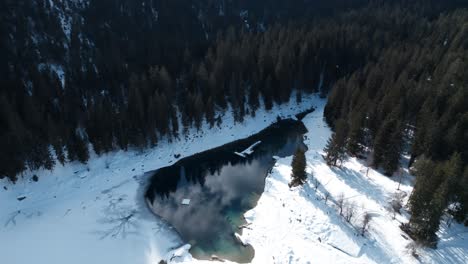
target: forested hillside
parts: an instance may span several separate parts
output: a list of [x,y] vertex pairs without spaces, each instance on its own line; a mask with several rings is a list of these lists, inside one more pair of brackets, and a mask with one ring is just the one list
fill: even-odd
[[[273,23],[285,24],[292,20],[304,20],[309,17],[326,17],[352,6],[359,6],[366,2],[361,0],[347,1],[340,0],[315,2],[266,0],[262,1],[192,1],[178,0],[164,1],[154,0],[84,1],[30,0],[23,1],[1,0],[0,5],[0,120],[0,177],[7,176],[13,180],[24,169],[52,168],[56,160],[62,163],[75,160],[86,162],[89,156],[87,143],[90,142],[97,154],[118,148],[137,147],[142,148],[156,144],[158,138],[178,136],[179,124],[199,126],[204,115],[213,123],[214,113],[225,109],[230,102],[237,101],[230,106],[244,116],[243,95],[250,93],[252,98],[260,98],[259,90],[270,90],[251,83],[238,71],[247,57],[254,68],[258,58],[251,57],[254,47],[238,47],[240,38],[249,39],[249,45],[257,45],[264,31],[273,30],[268,35],[278,34],[280,27],[270,29]],[[277,63],[276,57],[267,59],[271,84],[276,77],[270,73]],[[232,45],[237,45],[237,54],[231,53]],[[252,105],[258,105],[258,99],[252,99]],[[283,43],[269,43],[278,47]],[[237,68],[235,75],[231,67]],[[250,54],[243,53],[248,48]]]
[[412,218],[400,227],[416,240],[430,246],[436,246],[440,220],[447,213],[468,225],[468,18],[467,2],[460,0],[396,0],[392,1],[336,0],[297,1],[265,0],[261,1],[115,0],[23,0],[0,0],[0,178],[7,177],[14,182],[26,169],[52,169],[57,162],[64,163],[72,161],[87,162],[92,150],[98,154],[120,149],[153,147],[161,140],[182,137],[191,128],[201,129],[203,122],[215,127],[222,122],[222,114],[232,112],[237,123],[261,107],[270,110],[274,105],[288,102],[292,95],[300,102],[303,94],[317,92],[328,99],[323,116],[334,132],[325,150],[327,164],[337,167],[349,155],[361,158],[390,177],[401,175],[400,164],[407,164],[417,179],[408,204]]
[[324,115],[328,123],[335,128],[335,133],[329,143],[328,151],[336,153],[328,158],[335,163],[341,152],[367,158],[370,164],[376,168],[380,168],[389,176],[396,174],[403,155],[408,155],[409,164],[416,176],[416,185],[408,203],[412,214],[409,224],[401,226],[416,239],[430,245],[435,245],[440,220],[446,210],[460,221],[466,221],[468,214],[468,35],[468,13],[465,9],[452,12],[446,12],[433,19],[411,15],[397,18],[394,22],[411,21],[400,39],[394,39],[391,44],[379,51],[378,55],[356,71],[336,81],[330,93]]
[[[2,59],[0,66],[0,177],[8,176],[13,181],[24,169],[53,168],[55,162],[79,161],[86,162],[89,156],[88,142],[97,154],[117,149],[153,147],[162,138],[177,138],[191,127],[200,128],[204,120],[212,126],[223,122],[219,114],[231,110],[237,122],[241,122],[246,115],[254,115],[257,109],[287,102],[293,93],[299,101],[303,93],[319,92],[329,98],[324,117],[336,131],[328,149],[364,158],[390,176],[396,172],[402,157],[406,154],[417,178],[416,185],[409,204],[412,214],[410,224],[402,227],[418,240],[434,244],[440,219],[446,208],[462,222],[468,217],[468,11],[463,8],[463,1],[327,1],[312,3],[305,1],[251,1],[10,1],[3,0],[0,5],[0,52]],[[342,155],[329,162],[334,165]]]

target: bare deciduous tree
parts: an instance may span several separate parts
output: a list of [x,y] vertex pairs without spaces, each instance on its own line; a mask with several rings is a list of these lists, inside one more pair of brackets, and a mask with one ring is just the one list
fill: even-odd
[[366,177],[368,177],[369,172],[370,168],[372,165],[374,161],[374,157],[372,152],[370,152],[367,157],[366,160],[366,164],[367,168],[366,173]]
[[397,213],[400,214],[400,211],[402,207],[402,200],[403,198],[401,193],[397,192],[393,194],[391,202],[391,207],[393,214],[393,218],[391,219],[395,219]]
[[337,198],[336,203],[339,209],[340,215],[343,215],[343,211],[344,199],[344,194],[342,193],[340,193]]
[[365,212],[363,216],[363,219],[361,229],[361,234],[363,237],[365,233],[368,229],[369,223],[371,219],[371,215],[367,212]]
[[317,191],[317,189],[318,189],[320,185],[320,181],[316,178],[314,177],[313,181],[312,182],[313,186],[315,191]]
[[327,191],[325,191],[324,196],[325,203],[327,203],[328,200],[330,196],[330,193]]
[[350,223],[354,216],[355,216],[356,210],[356,206],[354,202],[346,202],[344,206],[344,216],[346,221]]

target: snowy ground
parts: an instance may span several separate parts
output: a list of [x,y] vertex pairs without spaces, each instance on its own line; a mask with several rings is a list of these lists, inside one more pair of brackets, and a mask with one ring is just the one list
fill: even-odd
[[[111,263],[115,264],[124,263],[136,264],[145,263],[156,263],[168,253],[169,249],[180,246],[182,242],[172,231],[148,212],[142,199],[145,179],[144,172],[170,165],[177,161],[174,155],[180,154],[179,159],[256,133],[275,121],[278,115],[288,117],[311,107],[317,98],[309,96],[298,106],[293,99],[288,105],[276,106],[269,112],[259,110],[254,118],[247,118],[243,124],[234,124],[232,115],[224,115],[222,126],[209,129],[205,126],[198,132],[193,130],[188,133],[192,136],[170,143],[162,141],[156,148],[143,152],[133,151],[112,153],[98,157],[92,157],[87,165],[75,163],[58,166],[52,171],[38,171],[25,173],[21,179],[14,185],[6,180],[0,180],[0,263],[17,264],[36,264]],[[40,178],[38,182],[31,181],[34,174]]]
[[[306,154],[308,163],[307,170],[313,175],[304,186],[291,189],[287,186],[291,179],[291,157],[278,160],[271,174],[267,177],[265,190],[256,207],[244,214],[250,224],[248,229],[244,229],[242,240],[253,245],[256,254],[253,263],[429,263],[468,263],[468,229],[459,224],[453,224],[449,230],[444,223],[439,235],[441,239],[438,250],[427,250],[416,247],[415,252],[420,255],[420,261],[412,256],[414,243],[399,229],[400,222],[407,222],[408,216],[404,209],[394,217],[390,204],[395,194],[399,194],[405,205],[412,189],[413,179],[406,171],[402,171],[401,184],[398,191],[400,177],[389,178],[372,169],[368,171],[363,162],[353,158],[344,163],[341,169],[328,167],[322,158],[324,147],[331,132],[323,120],[323,104],[318,103],[318,110],[306,116],[303,121],[309,130],[305,142],[309,148]],[[355,204],[355,216],[348,222],[340,215],[337,203],[341,194],[344,198],[343,214],[346,215],[348,205]],[[360,229],[366,212],[371,216],[368,230],[362,237]],[[315,191],[315,186],[318,181],[320,186]],[[324,202],[328,193],[330,198]]]
[[[276,120],[277,115],[289,116],[315,105],[319,109],[303,118],[309,130],[306,141],[309,148],[307,152],[308,168],[314,175],[304,187],[289,189],[291,158],[280,159],[270,175],[266,180],[265,190],[256,207],[245,214],[250,224],[243,232],[242,239],[252,245],[255,250],[254,263],[405,263],[418,262],[407,247],[410,243],[397,226],[408,217],[404,212],[394,220],[388,204],[398,185],[397,179],[390,179],[373,170],[366,175],[366,167],[359,161],[352,159],[345,163],[342,169],[331,169],[324,164],[321,153],[330,132],[322,119],[324,101],[309,96],[299,106],[293,101],[288,105],[276,107],[271,112],[258,112],[255,118],[249,118],[242,124],[233,125],[232,116],[225,116],[223,126],[202,132],[190,131],[192,136],[172,143],[164,142],[154,149],[144,152],[117,152],[99,157],[93,157],[88,165],[74,164],[59,166],[53,171],[28,172],[15,186],[4,180],[0,182],[0,262],[16,264],[64,264],[84,263],[143,264],[156,263],[163,258],[169,259],[175,254],[183,257],[173,258],[173,262],[193,262],[186,246],[172,251],[183,244],[173,230],[149,213],[142,198],[145,178],[144,172],[175,163],[175,154],[181,154],[180,158],[254,134]],[[444,224],[440,233],[441,240],[438,250],[418,250],[423,263],[464,263],[468,257],[468,229],[456,224],[449,228]],[[340,215],[334,202],[342,192],[347,203],[356,202],[356,216],[349,224]],[[369,212],[371,216],[370,227],[364,237],[359,235],[359,228],[364,212]],[[412,177],[405,174],[400,188],[402,193],[410,194]],[[314,191],[315,178],[322,184]],[[31,180],[34,174],[39,176],[38,183]],[[330,198],[324,202],[325,193],[330,193]]]

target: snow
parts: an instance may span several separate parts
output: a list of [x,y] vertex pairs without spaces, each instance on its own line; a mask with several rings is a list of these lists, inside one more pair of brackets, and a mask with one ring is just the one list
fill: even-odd
[[190,249],[190,245],[187,244],[169,252],[164,259],[167,262],[179,262],[179,261],[183,262],[188,261],[192,261],[192,257],[191,259],[190,256],[187,255],[188,250]]
[[[62,87],[60,88],[64,89],[65,87],[65,73],[63,68],[62,65],[54,64],[52,64],[40,63],[38,66],[39,71],[43,71],[47,70],[51,72],[52,73],[54,73],[60,82]],[[31,90],[32,88],[32,83],[31,85]]]
[[[252,245],[256,252],[252,263],[306,263],[318,259],[322,263],[420,263],[412,254],[413,243],[399,228],[400,222],[408,222],[408,213],[404,212],[393,219],[393,214],[390,210],[389,205],[396,192],[402,195],[405,204],[412,189],[413,179],[404,169],[399,186],[399,178],[389,178],[370,168],[367,174],[367,168],[363,162],[352,158],[345,162],[341,168],[329,168],[323,160],[323,149],[331,132],[323,120],[323,101],[313,113],[307,115],[303,121],[308,129],[305,141],[309,149],[306,153],[308,163],[307,171],[312,174],[304,186],[290,189],[288,184],[291,180],[291,157],[277,159],[277,163],[266,180],[265,189],[256,207],[244,214],[250,228],[243,230],[242,241]],[[465,263],[468,258],[467,229],[458,224],[452,224],[452,229],[442,227],[438,250],[415,248],[423,263]],[[355,204],[356,210],[355,217],[348,223],[339,213],[336,202],[341,193],[344,197],[345,204]],[[365,213],[369,213],[371,217],[368,231],[361,237],[360,227]],[[314,178],[320,182],[318,189],[314,190]],[[325,203],[326,193],[331,195]]]
[[71,18],[67,16],[62,13],[59,14],[60,24],[65,35],[68,41],[70,41],[71,35]]
[[235,152],[233,153],[243,158],[247,158],[246,157],[243,153]]
[[254,151],[253,149],[262,142],[260,141],[258,141],[256,142],[243,151],[241,152],[234,152],[235,154],[244,158],[248,155],[251,155]]
[[[179,154],[178,159],[246,137],[258,132],[276,120],[278,112],[284,119],[309,108],[316,98],[311,96],[304,99],[300,105],[296,105],[295,100],[281,106],[275,105],[271,111],[258,111],[254,118],[248,118],[241,124],[235,124],[232,114],[224,114],[222,126],[209,129],[209,124],[205,123],[200,131],[193,129],[189,131],[189,136],[171,142],[161,140],[155,148],[144,151],[129,150],[112,152],[98,157],[92,153],[88,164],[72,163],[56,166],[53,171],[42,170],[25,172],[15,185],[4,179],[0,181],[0,239],[1,263],[29,264],[34,263],[56,264],[95,263],[156,263],[174,250],[184,245],[176,231],[150,213],[143,198],[147,176],[144,172],[171,165],[177,161],[174,155]],[[186,254],[180,261],[190,261],[191,256]],[[39,182],[31,181],[32,175],[38,175]],[[21,196],[27,196],[22,202],[16,199]]]
[[[322,119],[324,101],[312,96],[304,98],[299,106],[292,99],[289,104],[274,107],[270,112],[258,111],[255,118],[248,118],[241,124],[234,124],[232,115],[224,115],[222,126],[208,130],[208,123],[199,132],[191,130],[188,137],[184,137],[171,143],[163,142],[153,149],[141,152],[131,150],[126,152],[120,151],[97,157],[93,155],[87,165],[75,163],[57,166],[53,171],[42,171],[26,172],[17,184],[13,185],[5,180],[0,180],[0,236],[1,262],[18,264],[41,263],[49,264],[102,263],[144,264],[157,263],[162,259],[174,263],[212,262],[194,260],[188,252],[191,246],[181,241],[175,230],[149,212],[144,201],[143,194],[148,175],[143,173],[177,162],[173,155],[181,154],[180,158],[254,134],[275,121],[278,114],[287,118],[314,105],[317,109],[302,119],[309,131],[305,140],[308,147],[307,156],[307,171],[313,174],[304,186],[290,189],[291,157],[277,158],[276,165],[266,179],[264,192],[255,208],[245,213],[247,223],[242,230],[242,235],[234,234],[243,243],[252,245],[255,250],[254,263],[305,263],[316,261],[323,263],[415,263],[420,262],[412,256],[412,242],[399,228],[400,222],[406,222],[409,216],[405,209],[394,217],[388,206],[397,191],[405,204],[412,189],[413,177],[403,170],[400,188],[398,178],[389,178],[372,169],[368,170],[363,162],[352,158],[345,162],[342,168],[330,168],[323,161],[323,148],[331,132]],[[416,248],[422,263],[465,263],[468,258],[467,228],[453,222],[450,227],[444,221],[439,232],[440,241],[437,250]],[[356,203],[356,216],[348,222],[338,213],[337,199],[342,192],[346,204]],[[369,213],[371,218],[368,231],[361,237],[359,228],[365,212]],[[33,175],[40,177],[38,183],[31,180]],[[316,191],[314,185],[316,180],[320,183]],[[19,202],[16,197],[27,197]]]
[[60,81],[62,89],[66,88],[65,87],[65,74],[62,66],[61,65],[51,64],[50,67],[51,70],[55,73],[57,77]]
[[30,81],[26,81],[24,85],[25,85],[26,91],[29,96],[32,96],[33,94],[33,83]]
[[234,233],[235,236],[239,241],[242,245],[248,245],[248,244],[243,238],[240,234],[236,233]]

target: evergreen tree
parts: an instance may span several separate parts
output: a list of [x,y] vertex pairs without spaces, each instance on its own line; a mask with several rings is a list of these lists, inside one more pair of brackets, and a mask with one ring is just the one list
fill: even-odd
[[298,148],[294,154],[291,165],[292,167],[292,175],[291,173],[292,180],[290,184],[288,185],[292,186],[296,186],[304,184],[307,178],[307,174],[305,170],[306,168],[306,159],[304,150],[300,148]]
[[325,160],[329,166],[337,166],[337,163],[343,161],[346,155],[347,132],[348,128],[346,121],[342,119],[337,121],[335,131],[330,137],[324,150],[326,153]]
[[324,109],[324,115],[325,119],[329,126],[335,127],[336,123],[335,123],[340,117],[343,110],[343,102],[346,96],[346,80],[340,80],[335,83],[333,88],[328,98],[328,102]]
[[449,201],[455,201],[462,191],[463,187],[460,184],[462,180],[463,176],[463,165],[460,153],[456,152],[451,156],[450,160],[446,161],[443,166],[444,166],[444,179],[447,186],[447,195],[445,198],[448,204]]
[[402,127],[401,123],[398,118],[398,108],[386,118],[383,124],[379,130],[374,141],[374,165],[377,169],[380,165],[383,168],[386,175],[392,175],[394,171],[398,168],[401,153],[402,145]]
[[412,142],[411,149],[411,155],[408,167],[411,167],[416,158],[417,157],[427,151],[426,142],[427,137],[426,135],[428,132],[430,123],[432,119],[430,109],[429,102],[426,102],[423,106],[421,110],[418,114],[418,121],[414,138]]
[[437,189],[427,209],[428,215],[424,218],[427,219],[426,226],[419,230],[423,232],[418,233],[418,237],[422,242],[427,243],[428,246],[435,247],[437,243],[437,237],[436,232],[439,230],[440,220],[446,206],[448,190],[448,183],[444,181]]
[[428,213],[426,218],[427,220],[426,225],[422,228],[418,238],[432,247],[435,247],[437,242],[437,237],[436,232],[439,230],[440,220],[449,201],[451,196],[453,195],[455,180],[461,176],[461,162],[459,153],[455,153],[449,161],[439,165],[441,172],[443,175],[443,180],[434,193],[431,201],[426,209]]
[[416,239],[425,244],[431,246],[435,246],[437,242],[437,238],[436,233],[439,229],[440,219],[450,200],[454,198],[454,194],[457,193],[456,183],[462,176],[462,171],[460,154],[454,153],[450,160],[442,163],[435,163],[427,159],[418,160],[415,164],[415,171],[417,183],[410,197],[409,203],[412,215],[409,222],[410,232]]
[[458,211],[456,212],[455,217],[458,221],[465,221],[465,225],[468,226],[468,220],[464,220],[468,218],[468,165],[466,166],[465,167],[464,172],[461,180],[460,181],[460,207]]
[[364,129],[365,129],[364,124],[365,116],[364,112],[358,112],[351,118],[351,122],[349,131],[349,135],[347,143],[347,149],[348,153],[354,156],[360,157],[364,150],[365,145],[364,138],[365,140]]
[[85,140],[82,139],[81,136],[77,135],[76,133],[72,133],[68,141],[67,146],[67,150],[68,154],[67,156],[69,161],[73,161],[76,160],[82,163],[86,163],[89,158],[89,155],[88,146]]
[[[415,187],[409,199],[409,205],[412,214],[409,223],[409,230],[408,230],[413,237],[418,240],[429,244],[435,238],[431,234],[431,229],[433,229],[433,224],[434,220],[431,216],[438,212],[433,208],[430,208],[433,195],[433,190],[438,188],[441,176],[441,173],[436,164],[429,159],[421,158],[415,162],[415,172],[417,185]],[[434,211],[430,212],[434,209]]]

